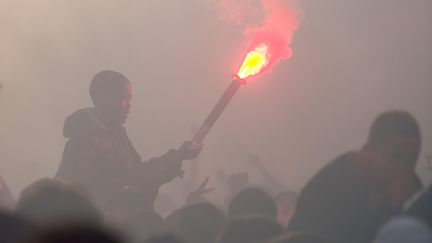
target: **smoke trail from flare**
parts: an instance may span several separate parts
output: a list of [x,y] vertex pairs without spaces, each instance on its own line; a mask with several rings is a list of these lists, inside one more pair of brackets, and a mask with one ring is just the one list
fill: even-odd
[[[236,0],[220,0],[220,5],[223,9],[222,18],[228,21],[243,25],[245,28],[245,34],[251,36],[246,52],[245,56],[252,52],[261,46],[266,46],[267,50],[265,55],[266,61],[264,66],[257,72],[245,76],[245,77],[271,69],[274,64],[291,56],[292,52],[289,46],[292,42],[294,32],[298,29],[301,21],[304,15],[298,0],[246,0],[242,1]],[[244,73],[244,62],[238,74]]]

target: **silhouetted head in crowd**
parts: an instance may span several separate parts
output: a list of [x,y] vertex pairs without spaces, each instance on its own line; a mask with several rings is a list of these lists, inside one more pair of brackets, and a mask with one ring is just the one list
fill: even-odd
[[38,231],[35,226],[20,217],[9,212],[4,211],[0,211],[0,243],[20,243],[25,242],[37,235]]
[[78,188],[57,179],[42,179],[33,183],[22,191],[17,206],[17,213],[32,222],[39,226],[46,227],[53,225],[75,223],[98,224],[102,222],[102,216],[98,210],[83,191]]
[[147,243],[187,243],[176,236],[166,233],[168,234],[164,234],[153,236],[142,242]]
[[124,226],[125,230],[132,236],[135,242],[142,242],[151,236],[155,235],[160,234],[165,231],[165,223],[161,216],[157,213],[153,211],[144,211],[142,212],[138,212],[130,215],[125,219]]
[[228,216],[243,215],[263,215],[271,218],[276,219],[277,213],[277,207],[275,202],[272,197],[262,190],[255,188],[246,188],[238,193],[231,201],[229,205],[228,212]]
[[213,243],[215,240],[224,222],[225,218],[224,214],[217,208],[211,204],[206,202],[202,202],[186,206],[180,209],[175,211],[167,217],[166,222],[169,229],[172,230],[188,242],[191,243]]
[[107,70],[97,73],[92,79],[89,90],[91,98],[94,104],[97,115],[105,125],[110,126],[121,124],[126,121],[131,108],[132,89],[130,83],[126,77],[120,73],[114,71]]
[[219,240],[216,242],[221,243],[261,243],[266,241],[278,235],[283,233],[283,228],[273,219],[263,216],[239,216],[233,218],[227,222],[221,232]]
[[417,122],[409,113],[401,111],[391,111],[380,114],[372,123],[366,145],[359,151],[345,153],[329,163],[322,169],[305,185],[300,194],[296,212],[288,228],[317,233],[341,242],[370,242],[379,227],[392,216],[401,211],[405,201],[412,196],[418,183],[414,170],[420,147],[420,131]]
[[294,215],[298,197],[298,193],[297,193],[293,191],[286,191],[276,195],[274,198],[275,201],[277,206],[277,219],[280,224],[284,227],[287,227],[288,224],[293,215]]
[[418,179],[416,181],[415,169],[420,150],[421,144],[420,128],[416,120],[411,114],[401,111],[389,111],[379,115],[372,124],[367,142],[361,153],[368,159],[358,160],[363,162],[357,164],[361,171],[366,171],[365,176],[378,187],[388,188],[390,203],[392,208],[398,208],[402,206],[403,201],[412,196],[415,191],[420,189],[421,185]]
[[269,243],[335,243],[335,242],[318,235],[310,233],[298,232],[288,232],[281,235],[275,237],[266,242]]
[[121,237],[115,234],[111,231],[94,226],[82,225],[68,225],[70,226],[58,227],[52,228],[45,231],[39,236],[29,243],[120,243],[125,242]]
[[400,111],[389,111],[381,114],[377,117],[371,126],[368,139],[366,144],[364,150],[371,152],[380,157],[381,161],[389,163],[393,166],[395,166],[408,169],[412,171],[415,169],[416,164],[419,154],[421,143],[420,129],[418,123],[412,115],[406,112]]

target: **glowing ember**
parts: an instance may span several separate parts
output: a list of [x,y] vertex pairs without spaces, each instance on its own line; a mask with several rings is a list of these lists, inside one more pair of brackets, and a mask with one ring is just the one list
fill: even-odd
[[239,78],[244,79],[250,76],[257,74],[269,63],[268,58],[268,46],[265,44],[261,44],[247,54],[244,60],[242,65],[237,74]]

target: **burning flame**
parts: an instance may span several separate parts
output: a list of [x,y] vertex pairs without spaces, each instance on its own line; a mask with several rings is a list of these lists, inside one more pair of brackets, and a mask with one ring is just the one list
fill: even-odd
[[239,70],[237,74],[240,79],[244,79],[250,76],[257,74],[269,63],[268,56],[268,46],[265,44],[261,44],[254,49],[248,52],[244,60],[242,65]]
[[222,18],[245,26],[245,33],[250,39],[243,62],[239,70],[232,70],[237,72],[238,78],[243,79],[266,72],[270,72],[275,64],[290,58],[292,54],[290,46],[292,42],[294,33],[299,27],[304,15],[299,2],[301,0],[256,0],[252,1],[226,0],[219,0],[221,8],[224,12]]

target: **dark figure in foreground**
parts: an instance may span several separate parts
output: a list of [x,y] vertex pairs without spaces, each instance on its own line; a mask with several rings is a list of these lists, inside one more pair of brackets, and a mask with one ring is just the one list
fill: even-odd
[[106,229],[99,226],[98,227],[94,226],[76,224],[72,224],[72,225],[56,227],[46,230],[36,237],[28,243],[121,243],[126,242],[122,237]]
[[186,242],[176,236],[173,235],[169,233],[165,233],[165,234],[156,235],[151,237],[144,241],[144,243],[184,243]]
[[141,243],[145,240],[151,236],[155,235],[160,234],[166,231],[166,228],[164,220],[159,214],[153,211],[147,211],[145,212],[138,212],[128,216],[125,221],[123,227],[126,233],[132,238],[132,242],[137,242]]
[[409,113],[398,111],[390,111],[382,114],[373,122],[367,143],[360,151],[347,153],[340,156],[326,166],[311,179],[302,190],[299,197],[295,215],[290,224],[289,229],[320,234],[340,242],[368,242],[372,239],[375,232],[389,217],[400,211],[402,204],[421,186],[414,171],[418,157],[421,142],[419,126],[414,118]]
[[140,209],[128,208],[132,210],[151,210],[160,186],[183,174],[181,169],[182,161],[195,158],[199,154],[200,145],[194,145],[190,142],[185,142],[178,150],[172,149],[160,157],[151,159],[143,162],[131,143],[125,129],[122,125],[126,121],[131,108],[132,89],[128,79],[120,73],[112,71],[102,71],[95,75],[90,86],[90,95],[94,104],[92,108],[81,109],[75,112],[66,119],[63,132],[65,137],[69,138],[64,150],[62,161],[55,176],[80,183],[87,189],[100,206],[104,207],[109,200],[116,197],[123,197],[127,194],[134,194],[139,196],[133,198],[139,198],[140,202],[126,202],[131,205],[139,205]]
[[185,240],[190,243],[214,243],[225,219],[225,215],[217,208],[211,204],[206,202],[203,202],[185,206],[173,212],[167,217],[166,222],[169,229]]
[[4,211],[0,210],[0,242],[5,243],[18,243],[27,242],[34,237],[39,234],[39,229],[34,225],[9,211]]
[[266,242],[269,243],[336,243],[336,242],[331,241],[321,236],[315,234],[299,232],[289,232],[282,234],[275,237],[268,241]]
[[79,188],[55,179],[40,179],[27,187],[21,192],[16,209],[16,213],[33,224],[42,229],[50,228],[56,226],[67,224],[79,224],[98,225],[102,224],[103,219],[101,213],[87,196],[85,192]]
[[283,233],[283,228],[273,219],[260,215],[252,215],[248,216],[242,216],[234,217],[225,224],[222,230],[219,238],[217,243],[262,243],[266,242],[272,238]]

